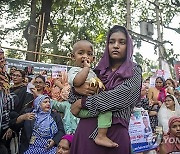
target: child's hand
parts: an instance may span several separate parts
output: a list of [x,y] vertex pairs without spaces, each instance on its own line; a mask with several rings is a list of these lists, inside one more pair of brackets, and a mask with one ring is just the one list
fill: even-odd
[[84,65],[84,67],[91,67],[90,60],[86,58],[85,58],[83,63]]

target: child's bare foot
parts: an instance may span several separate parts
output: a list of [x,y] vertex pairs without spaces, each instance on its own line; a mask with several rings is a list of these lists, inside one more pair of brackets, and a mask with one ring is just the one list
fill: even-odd
[[115,147],[118,147],[119,145],[111,140],[106,136],[100,137],[102,136],[97,136],[94,141],[95,141],[96,144],[99,145],[107,147],[113,147],[111,148]]

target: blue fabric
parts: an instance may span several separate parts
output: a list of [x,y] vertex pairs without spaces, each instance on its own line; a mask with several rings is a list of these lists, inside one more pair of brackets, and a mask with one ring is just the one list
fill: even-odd
[[54,147],[47,149],[46,147],[48,144],[48,140],[53,138],[58,131],[58,128],[56,123],[52,117],[51,116],[51,109],[47,112],[42,111],[40,104],[47,98],[50,99],[47,95],[39,95],[34,101],[34,107],[33,111],[35,114],[35,121],[33,129],[33,133],[32,133],[30,141],[28,150],[25,151],[24,154],[55,154],[56,152],[56,148]]
[[36,138],[34,143],[33,144],[29,144],[29,146],[28,150],[23,153],[26,154],[55,154],[56,152],[56,147],[53,147],[49,149],[46,149],[46,147],[48,143],[48,139],[50,139],[50,137],[43,137],[38,134],[36,133],[38,132],[33,131],[32,136],[36,136],[34,137]]
[[[35,114],[35,119],[36,121],[34,127],[35,131],[40,134],[43,135],[47,136],[47,133],[44,133],[48,131],[46,130],[50,130],[51,136],[54,136],[51,134],[54,134],[54,130],[55,130],[53,126],[54,121],[52,117],[51,116],[51,109],[47,112],[42,111],[41,106],[40,108],[40,104],[47,98],[50,99],[49,96],[45,95],[39,95],[34,101],[34,107],[33,111]],[[50,103],[51,105],[51,102]],[[51,107],[52,109],[52,106]]]

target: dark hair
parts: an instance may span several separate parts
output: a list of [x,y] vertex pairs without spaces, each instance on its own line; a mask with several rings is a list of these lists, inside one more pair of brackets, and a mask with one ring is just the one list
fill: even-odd
[[39,75],[35,77],[35,81],[37,78],[41,78],[45,84],[45,77],[41,75]]
[[175,101],[173,96],[172,95],[168,95],[164,98],[166,99],[168,97],[174,101]]
[[156,83],[157,79],[160,79],[163,83],[163,88],[165,85],[165,79],[164,78],[159,76],[160,77],[157,77],[155,81]]
[[10,69],[14,68],[18,69],[17,68],[16,66],[11,66]]
[[18,72],[16,71],[20,72],[20,73],[22,76],[22,78],[25,78],[25,74],[26,75],[24,70],[17,69],[15,72]]
[[[122,32],[125,36],[127,40],[127,35],[128,35],[126,30],[123,26],[115,25],[109,30],[107,38],[107,47],[109,45],[109,41],[112,34],[118,32]],[[126,51],[126,55],[123,59],[123,61],[125,61],[127,57],[127,48]],[[110,58],[111,60],[111,57]]]
[[115,25],[109,30],[108,36],[110,39],[110,37],[113,33],[120,32],[124,33],[127,38],[127,33],[125,28],[123,26]]
[[29,83],[30,82],[32,81],[32,78],[28,76],[27,78]]

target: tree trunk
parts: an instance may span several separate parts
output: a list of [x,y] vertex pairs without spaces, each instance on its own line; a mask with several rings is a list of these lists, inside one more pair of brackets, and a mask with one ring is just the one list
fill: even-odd
[[[31,3],[31,11],[30,20],[27,26],[27,27],[24,32],[24,36],[26,39],[28,44],[27,49],[29,51],[35,51],[36,38],[37,30],[36,15],[36,0],[32,0]],[[26,56],[26,60],[33,61],[34,61],[35,57],[35,54],[31,53],[27,53]]]
[[[50,21],[50,15],[51,9],[53,2],[53,0],[42,0],[41,10],[39,14],[39,16],[40,14],[42,18],[37,22],[40,22],[40,26],[41,24],[39,31],[40,31],[40,35],[37,42],[37,52],[41,52],[41,45],[43,41],[45,34],[47,30],[48,25]],[[41,55],[37,56],[35,60],[37,61],[39,60],[40,62],[40,56]]]
[[[30,20],[27,26],[27,27],[24,32],[24,36],[26,39],[28,44],[27,49],[29,51],[34,51],[38,52],[40,51],[42,42],[45,34],[47,30],[48,24],[50,20],[50,15],[51,9],[53,2],[53,0],[42,0],[41,9],[42,10],[38,13],[36,13],[36,4],[37,0],[32,0],[31,3],[31,11]],[[26,56],[26,60],[33,61],[37,61],[39,56],[32,53],[27,53]],[[44,21],[42,20],[40,20],[39,16],[40,14],[42,18],[44,13],[45,17],[44,15]],[[40,32],[40,36],[37,36],[38,32],[39,25],[41,25],[39,30]],[[38,23],[36,22],[36,18],[38,18]],[[41,32],[42,30],[42,34]]]

